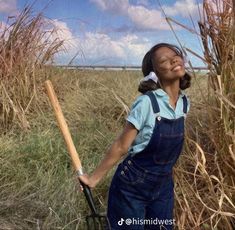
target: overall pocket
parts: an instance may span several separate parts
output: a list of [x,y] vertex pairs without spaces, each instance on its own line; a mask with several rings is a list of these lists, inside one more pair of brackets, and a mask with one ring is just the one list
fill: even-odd
[[134,166],[130,160],[129,160],[125,163],[121,163],[118,167],[117,173],[120,180],[126,184],[130,185],[134,185],[140,183],[142,183],[144,179],[144,177],[143,173],[138,172],[138,170],[134,168]]

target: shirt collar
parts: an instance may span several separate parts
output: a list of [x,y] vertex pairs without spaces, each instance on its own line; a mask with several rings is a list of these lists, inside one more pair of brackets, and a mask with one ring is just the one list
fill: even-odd
[[[168,94],[162,89],[160,88],[155,91],[157,95],[161,97],[168,96]],[[183,97],[185,95],[182,90],[180,90],[179,97]]]

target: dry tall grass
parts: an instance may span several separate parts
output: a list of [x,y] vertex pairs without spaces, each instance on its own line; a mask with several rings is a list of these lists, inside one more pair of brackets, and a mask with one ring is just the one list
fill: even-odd
[[9,17],[6,24],[1,23],[0,46],[0,77],[1,81],[0,88],[0,96],[1,100],[0,105],[0,126],[5,129],[15,124],[27,129],[29,126],[26,115],[30,110],[35,112],[36,108],[36,104],[39,87],[40,82],[45,79],[42,72],[44,65],[50,63],[53,59],[55,53],[56,53],[62,48],[63,42],[57,38],[53,39],[53,29],[49,30],[45,30],[46,23],[42,14],[41,13],[33,17],[32,6],[26,6],[18,16],[13,17]]
[[[31,127],[30,133],[16,132],[0,137],[0,229],[80,229],[85,229],[84,220],[89,211],[83,194],[79,192],[78,182],[74,174],[64,143],[53,114],[48,103],[48,108],[41,116],[31,117],[30,123]],[[59,98],[64,113],[69,125],[75,145],[80,156],[86,172],[91,172],[96,166],[111,143],[122,127],[128,108],[137,94],[136,90],[140,76],[140,72],[126,72],[110,71],[112,72],[65,70],[56,69],[53,73],[51,79]],[[95,200],[100,210],[106,210],[107,193],[111,174],[94,191]]]
[[[30,12],[26,9],[1,37],[3,44],[1,51],[1,98],[1,121],[6,127],[16,120],[23,127],[26,121],[30,122],[31,129],[29,133],[24,133],[15,129],[0,137],[0,229],[84,229],[84,217],[87,213],[87,206],[82,194],[78,192],[78,186],[74,178],[70,160],[55,121],[52,111],[46,110],[39,116],[31,116],[29,121],[25,117],[25,113],[36,108],[36,95],[34,90],[38,90],[38,81],[49,75],[59,96],[65,116],[68,120],[74,141],[83,163],[87,172],[92,171],[122,126],[129,107],[137,94],[136,90],[141,74],[137,72],[96,72],[71,70],[67,71],[48,69],[44,72],[39,67],[48,60],[46,53],[52,54],[60,46],[44,51],[39,48],[43,38],[39,43],[41,20],[25,16]],[[187,123],[187,138],[184,151],[178,162],[175,172],[175,216],[177,223],[176,229],[183,230],[199,229],[204,230],[233,230],[235,225],[234,221],[235,211],[235,161],[234,152],[235,130],[234,114],[235,96],[234,92],[235,82],[235,50],[234,14],[232,10],[232,1],[225,1],[204,1],[204,9],[200,24],[200,37],[205,48],[205,58],[210,69],[209,75],[193,78],[193,87],[188,90],[192,101],[190,114]],[[109,178],[97,187],[94,192],[97,205],[104,211],[109,182]],[[22,35],[18,28],[22,29],[27,34],[35,34],[31,37]],[[48,98],[40,90],[40,98]],[[38,57],[41,50],[45,55]],[[211,8],[212,2],[218,3]],[[34,48],[30,44],[37,44]]]
[[[214,1],[203,1],[203,10],[199,24],[199,32],[194,30],[194,33],[199,34],[204,50],[204,59],[209,69],[209,73],[204,77],[208,79],[208,84],[202,88],[196,93],[202,97],[194,99],[192,94],[192,108],[187,127],[188,135],[185,151],[176,170],[176,214],[177,224],[179,229],[206,229],[231,230],[235,228],[235,13],[235,1],[228,0],[224,1]],[[189,30],[193,30],[181,25]],[[167,19],[169,22],[174,20]],[[186,49],[192,53],[192,50]]]

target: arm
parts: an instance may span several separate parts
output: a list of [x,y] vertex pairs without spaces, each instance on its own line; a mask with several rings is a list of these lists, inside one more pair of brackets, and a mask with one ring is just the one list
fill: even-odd
[[116,139],[108,150],[105,156],[98,166],[91,175],[90,177],[86,175],[83,175],[78,178],[81,180],[90,187],[95,187],[98,183],[113,166],[128,152],[128,148],[129,148],[136,137],[138,131],[131,123],[127,122],[120,136]]

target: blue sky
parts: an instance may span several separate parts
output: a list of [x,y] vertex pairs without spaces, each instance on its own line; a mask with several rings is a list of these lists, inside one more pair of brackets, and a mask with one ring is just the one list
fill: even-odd
[[[33,9],[35,14],[42,11],[45,18],[51,22],[56,29],[58,37],[65,40],[65,46],[67,51],[57,55],[55,61],[59,64],[68,64],[74,56],[73,64],[86,65],[140,65],[144,54],[155,44],[161,42],[166,42],[179,45],[172,31],[166,21],[163,13],[159,5],[159,1],[167,16],[193,29],[193,25],[190,16],[191,16],[196,26],[199,19],[198,8],[202,7],[202,0],[138,0],[49,0],[0,0],[0,21],[6,21],[7,16],[16,14],[23,9],[26,4],[30,4],[34,2]],[[200,40],[196,35],[172,23],[172,25],[182,45],[200,54],[202,54]],[[188,53],[189,58],[194,66],[203,66],[203,63],[197,58]]]

